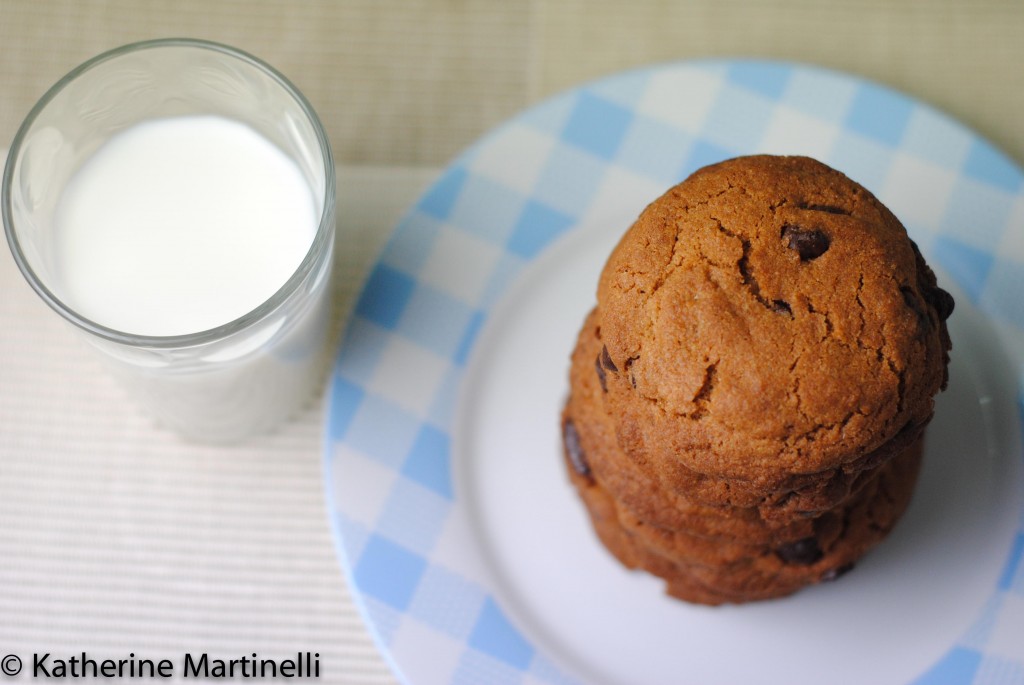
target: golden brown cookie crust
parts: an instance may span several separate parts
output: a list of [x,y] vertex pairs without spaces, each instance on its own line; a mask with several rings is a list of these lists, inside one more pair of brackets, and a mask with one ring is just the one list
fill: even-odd
[[769,549],[728,549],[716,560],[707,548],[688,549],[684,543],[681,549],[666,549],[664,544],[651,542],[636,526],[636,521],[623,520],[617,500],[596,480],[582,475],[566,460],[570,478],[586,507],[596,534],[606,548],[627,568],[644,570],[665,580],[667,593],[685,601],[711,605],[745,602],[783,597],[809,585],[833,580],[846,573],[855,563],[889,534],[911,501],[922,457],[922,443],[918,441],[879,470],[876,482],[842,508],[841,516],[829,518],[829,524],[815,536],[810,557],[798,550],[792,556]]
[[667,474],[679,469],[753,484],[754,489],[773,487],[781,475],[817,474],[853,463],[906,430],[919,432],[933,413],[933,396],[944,384],[949,341],[944,322],[946,300],[898,220],[869,192],[840,173],[807,157],[752,156],[734,159],[702,169],[649,205],[615,248],[602,273],[598,289],[600,335],[608,351],[607,402],[617,419],[620,446],[637,459],[648,459]]
[[701,524],[709,531],[725,528],[732,534],[742,525],[765,534],[779,535],[785,527],[793,532],[807,530],[807,519],[833,508],[862,486],[872,470],[909,444],[919,432],[908,432],[855,462],[826,473],[794,475],[781,472],[767,484],[703,475],[678,464],[672,469],[654,469],[650,460],[621,449],[619,431],[623,420],[605,407],[609,370],[602,366],[603,348],[596,308],[588,316],[581,330],[571,359],[570,378],[571,394],[564,413],[573,420],[591,467],[597,472],[611,493],[646,522],[671,528],[686,520],[691,528]]

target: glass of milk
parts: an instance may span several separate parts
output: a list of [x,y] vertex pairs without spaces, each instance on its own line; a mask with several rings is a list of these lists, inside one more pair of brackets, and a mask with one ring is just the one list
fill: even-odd
[[162,424],[191,439],[206,442],[233,442],[275,427],[312,398],[327,369],[336,177],[328,138],[311,105],[287,79],[264,62],[233,48],[200,40],[168,39],[129,44],[82,64],[51,88],[30,112],[13,141],[2,182],[2,220],[16,262],[35,292],[100,351],[100,357]]

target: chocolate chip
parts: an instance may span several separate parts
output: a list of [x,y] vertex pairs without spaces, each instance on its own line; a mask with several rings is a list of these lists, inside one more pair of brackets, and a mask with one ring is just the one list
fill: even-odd
[[827,570],[821,577],[821,582],[831,582],[846,574],[854,568],[854,562],[849,562],[838,567]]
[[607,392],[607,379],[604,367],[602,367],[601,358],[599,355],[595,360],[595,369],[603,392]]
[[600,361],[604,368],[610,371],[618,373],[618,369],[612,360],[606,346],[603,346],[601,352]]
[[933,287],[929,294],[929,298],[936,310],[941,320],[945,320],[949,318],[954,311],[955,303],[954,299],[950,293],[939,287]]
[[563,423],[563,440],[567,456],[574,470],[581,476],[590,479],[591,477],[591,470],[581,446],[578,432],[573,422],[570,418]]
[[818,545],[817,540],[813,537],[809,537],[797,541],[780,546],[775,551],[776,555],[785,563],[801,565],[812,565],[822,558],[823,554]]
[[824,254],[829,249],[830,240],[826,234],[819,230],[813,229],[804,229],[791,225],[785,225],[782,230],[781,236],[787,240],[787,247],[797,251],[802,261],[810,261]]

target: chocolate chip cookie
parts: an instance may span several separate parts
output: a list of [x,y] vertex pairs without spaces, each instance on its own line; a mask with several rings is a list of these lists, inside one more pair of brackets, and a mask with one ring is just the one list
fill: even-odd
[[838,469],[855,469],[869,455],[900,435],[907,445],[915,439],[933,414],[933,396],[945,385],[949,340],[944,321],[952,306],[899,222],[871,193],[833,169],[806,157],[753,156],[734,159],[702,169],[652,203],[621,239],[603,270],[597,291],[609,405],[618,419],[620,444],[629,453],[644,454],[665,477],[693,472],[743,483],[760,492],[778,491],[791,482]]
[[562,419],[566,464],[602,541],[626,566],[643,568],[667,580],[669,594],[699,603],[739,602],[778,596],[839,574],[888,533],[909,502],[920,460],[922,432],[934,413],[934,395],[945,387],[951,343],[945,323],[954,305],[897,219],[867,190],[835,170],[807,157],[760,156],[738,158],[703,168],[650,204],[624,235],[606,263],[598,283],[597,305],[582,327],[571,361],[569,396]]

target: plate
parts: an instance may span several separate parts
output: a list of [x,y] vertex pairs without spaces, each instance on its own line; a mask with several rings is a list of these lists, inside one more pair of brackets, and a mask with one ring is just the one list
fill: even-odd
[[[325,483],[340,562],[371,633],[401,681],[417,685],[440,683],[660,684],[733,682],[940,683],[1018,682],[1024,678],[1024,392],[1024,178],[1016,165],[983,139],[939,112],[894,91],[854,77],[799,64],[727,60],[659,65],[602,79],[555,97],[510,120],[459,156],[397,226],[365,284],[338,355],[326,420]],[[900,217],[958,303],[950,325],[954,343],[950,389],[939,398],[921,478],[912,506],[891,537],[840,581],[770,602],[707,609],[666,598],[657,579],[624,570],[599,545],[561,466],[558,415],[567,390],[568,356],[585,314],[593,304],[598,272],[616,240],[646,204],[701,165],[754,151],[813,155],[871,189]]]

